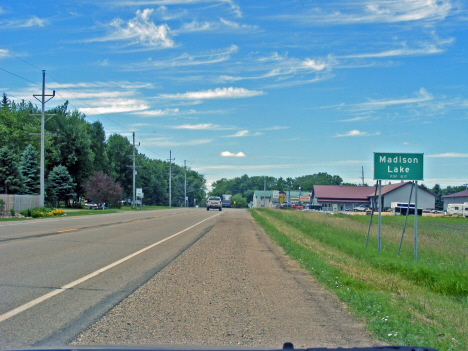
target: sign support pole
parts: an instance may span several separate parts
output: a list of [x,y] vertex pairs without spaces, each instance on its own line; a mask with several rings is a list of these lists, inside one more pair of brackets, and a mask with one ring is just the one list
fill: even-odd
[[378,228],[378,252],[380,255],[381,251],[381,213],[382,195],[381,180],[379,180],[379,200],[378,207],[379,211]]
[[414,229],[414,261],[418,260],[417,259],[417,226],[418,208],[418,195],[417,197],[418,191],[418,181],[415,181],[415,210]]

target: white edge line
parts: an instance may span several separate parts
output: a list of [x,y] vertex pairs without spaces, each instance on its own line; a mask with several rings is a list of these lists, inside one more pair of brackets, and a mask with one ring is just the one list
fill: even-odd
[[156,246],[181,234],[204,222],[217,216],[221,214],[216,214],[193,225],[183,230],[164,239],[150,245],[113,263],[110,264],[98,270],[72,282],[63,286],[44,295],[28,302],[27,303],[1,315],[0,316],[0,323],[34,306],[50,298],[75,286],[112,268],[144,252]]

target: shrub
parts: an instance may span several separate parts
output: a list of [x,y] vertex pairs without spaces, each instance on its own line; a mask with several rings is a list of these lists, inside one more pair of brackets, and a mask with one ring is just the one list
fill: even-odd
[[5,203],[3,199],[0,199],[0,213],[4,211],[4,205]]
[[15,212],[14,208],[10,208],[10,214],[13,218],[14,217],[16,213]]

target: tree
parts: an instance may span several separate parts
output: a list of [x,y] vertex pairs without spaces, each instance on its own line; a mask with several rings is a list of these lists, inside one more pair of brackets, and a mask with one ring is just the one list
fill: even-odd
[[432,187],[432,192],[436,195],[435,204],[435,210],[443,210],[443,202],[442,195],[443,197],[443,192],[439,184],[435,184],[433,188]]
[[95,171],[108,172],[108,163],[106,151],[106,135],[104,129],[101,122],[97,121],[91,124],[87,124],[91,142],[90,148],[94,155],[94,164],[93,166]]
[[76,197],[76,193],[74,191],[76,184],[75,184],[66,167],[62,165],[59,165],[54,167],[52,171],[49,174],[47,182],[47,191],[48,199],[53,202],[59,207],[59,201],[65,201],[65,204],[68,208],[70,205],[70,200]]
[[123,190],[126,197],[132,197],[132,192],[133,181],[132,176],[132,159],[128,155],[132,155],[133,149],[128,139],[118,134],[112,134],[107,141],[107,156],[109,164],[108,173],[115,181],[119,183]]
[[3,188],[5,194],[13,194],[19,192],[21,188],[21,176],[18,169],[16,157],[12,151],[8,147],[4,146],[4,147],[0,149],[0,188]]
[[94,201],[98,203],[106,203],[107,205],[111,204],[116,207],[120,207],[120,201],[123,196],[123,191],[119,184],[115,182],[113,178],[106,174],[99,172],[94,171],[92,176],[86,181],[83,187],[85,191],[85,197]]
[[246,199],[241,196],[243,195],[239,194],[236,194],[232,196],[232,200],[233,206],[235,206],[237,208],[244,208],[248,206],[248,203]]
[[82,185],[89,177],[94,169],[94,154],[91,148],[91,139],[88,124],[85,120],[85,116],[76,110],[72,112],[67,111],[68,102],[61,106],[56,109],[56,116],[51,119],[48,123],[48,129],[57,132],[57,136],[47,138],[46,153],[46,167],[49,171],[58,165],[64,165],[77,185],[76,190],[78,197],[82,196],[84,192]]
[[30,194],[35,195],[39,194],[40,190],[40,173],[39,156],[37,151],[32,145],[28,145],[25,149],[23,153],[20,161],[19,170],[21,174],[23,184],[22,191],[25,194]]
[[10,110],[10,100],[8,99],[6,94],[4,93],[3,92],[3,97],[1,103],[1,108],[5,109]]

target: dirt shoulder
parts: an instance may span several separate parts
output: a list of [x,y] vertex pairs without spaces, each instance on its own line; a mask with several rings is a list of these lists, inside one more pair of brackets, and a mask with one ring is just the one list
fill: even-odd
[[294,262],[285,256],[281,251],[255,223],[246,210],[227,210],[211,231],[96,323],[77,337],[71,344],[183,344],[206,345],[237,345],[271,347],[280,348],[285,341],[293,342],[295,347],[348,347],[382,345],[377,341],[373,340],[359,323],[348,313],[334,295],[327,292]]

